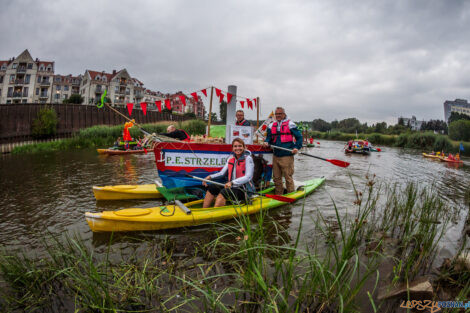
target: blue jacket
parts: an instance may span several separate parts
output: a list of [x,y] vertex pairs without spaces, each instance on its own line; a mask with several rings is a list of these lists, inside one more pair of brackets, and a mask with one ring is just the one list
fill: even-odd
[[[269,124],[267,131],[267,136],[264,142],[268,142],[270,145],[274,145],[290,149],[296,148],[300,150],[302,147],[302,142],[303,140],[301,132],[297,128],[296,124],[289,120],[289,128],[292,134],[296,141],[295,143],[293,142],[282,143],[280,137],[281,136],[276,136],[276,140],[274,142],[271,130],[273,126],[273,123]],[[289,156],[293,155],[292,153],[282,150],[273,148],[274,155],[278,157]],[[282,120],[282,121],[278,123],[278,133],[281,123],[286,120]]]

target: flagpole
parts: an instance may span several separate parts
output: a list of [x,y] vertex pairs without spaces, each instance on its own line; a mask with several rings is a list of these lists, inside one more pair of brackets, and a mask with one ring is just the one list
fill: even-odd
[[259,127],[259,115],[260,109],[259,111],[260,103],[259,97],[257,97],[257,120],[256,129],[260,128]]
[[212,85],[211,89],[210,104],[209,108],[208,123],[207,137],[209,138],[210,136],[211,118],[212,110],[213,91],[214,87]]

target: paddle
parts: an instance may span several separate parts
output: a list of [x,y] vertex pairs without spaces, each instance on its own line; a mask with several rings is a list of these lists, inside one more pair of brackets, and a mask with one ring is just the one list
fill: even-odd
[[[329,162],[334,165],[345,168],[346,167],[347,167],[351,164],[349,163],[344,161],[333,159],[327,159],[312,155],[308,153],[300,152],[300,151],[297,153],[304,155]],[[292,153],[293,150],[277,146],[273,145],[270,145],[270,147],[272,147],[276,149],[283,150],[287,151]]]
[[[246,192],[257,195],[262,196],[269,198],[271,198],[278,201],[292,203],[296,201],[295,199],[290,198],[282,196],[276,195],[264,194],[256,192],[249,191],[247,190]],[[187,174],[184,176],[188,177],[205,182],[210,183],[221,186],[225,187],[225,184],[220,183],[213,181],[201,178]]]

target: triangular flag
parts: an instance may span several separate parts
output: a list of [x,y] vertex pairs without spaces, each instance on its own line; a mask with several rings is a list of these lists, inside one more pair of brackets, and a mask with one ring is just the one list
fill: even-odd
[[200,101],[199,100],[198,97],[197,92],[195,92],[191,93],[191,94],[196,102]]
[[207,97],[207,93],[206,89],[204,89],[200,91],[206,96],[204,97]]
[[241,107],[244,108],[244,105],[245,101],[240,101]]
[[219,100],[221,101],[219,101],[221,104],[224,98],[224,94],[220,93]]
[[161,112],[161,101],[159,100],[160,101],[155,101],[156,106],[159,112]]
[[231,99],[232,99],[233,95],[227,92],[227,103],[230,103]]
[[253,105],[251,100],[249,99],[245,100],[247,101],[248,108],[253,109]]
[[186,106],[186,99],[185,95],[179,95],[179,99],[180,99],[184,106]]
[[257,99],[255,98],[253,99],[255,108],[257,107]]
[[129,115],[131,116],[131,115],[133,108],[134,104],[132,103],[127,103],[127,107]]
[[147,111],[147,103],[145,102],[141,102],[140,105],[142,109],[144,115],[146,115]]
[[221,90],[217,88],[215,88],[216,92],[216,96],[220,98],[221,92]]
[[171,111],[171,104],[170,99],[165,99],[165,105],[167,109]]

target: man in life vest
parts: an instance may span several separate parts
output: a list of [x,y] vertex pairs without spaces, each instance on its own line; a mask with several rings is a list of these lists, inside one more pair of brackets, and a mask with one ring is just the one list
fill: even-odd
[[287,194],[295,190],[293,178],[294,170],[294,159],[293,154],[298,153],[298,150],[302,148],[302,136],[295,123],[289,120],[286,115],[283,107],[277,107],[275,111],[275,121],[268,126],[267,135],[264,145],[265,146],[273,145],[293,150],[292,153],[284,150],[273,148],[273,180],[275,184],[275,193],[279,195],[283,194],[284,189],[282,183],[282,177],[284,177],[286,181]]
[[246,119],[245,121],[244,115],[244,111],[242,110],[237,110],[236,113],[236,121],[235,125],[238,126],[251,126],[251,125]]
[[167,133],[162,133],[161,135],[187,142],[191,141],[190,140],[190,137],[187,132],[181,129],[175,129],[177,128],[173,125],[171,125],[167,127]]
[[129,128],[131,128],[134,126],[135,120],[133,119],[130,121],[125,123],[124,126],[123,135],[123,139],[125,143],[125,149],[128,150],[129,148],[129,142],[132,141],[132,138],[129,131]]

